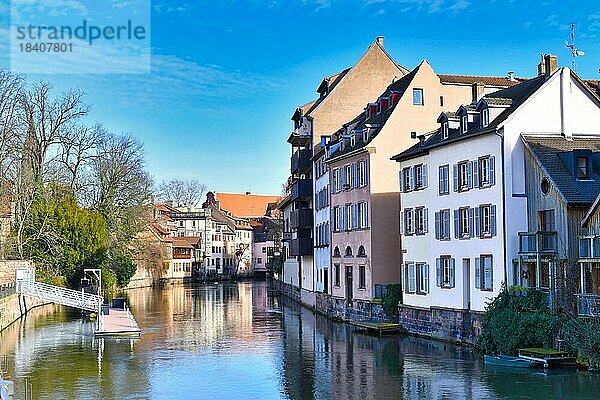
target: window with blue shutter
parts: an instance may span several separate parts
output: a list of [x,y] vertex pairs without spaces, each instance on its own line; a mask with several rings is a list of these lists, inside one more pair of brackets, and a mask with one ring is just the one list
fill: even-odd
[[490,184],[491,186],[495,185],[495,157],[493,156],[491,156],[489,162],[489,178]]
[[427,164],[423,164],[422,169],[422,176],[423,188],[426,188],[428,185],[428,168]]
[[428,233],[428,210],[426,207],[423,211],[423,231],[424,233]]
[[401,193],[405,192],[404,185],[404,171],[401,169],[399,172],[399,188]]
[[454,228],[455,238],[459,238],[460,234],[459,223],[459,210],[454,210]]
[[480,211],[481,207],[476,207],[475,210],[475,233],[476,237],[481,237],[481,230],[480,215]]
[[436,258],[436,285],[437,287],[441,287],[441,283],[442,279],[441,274],[442,274],[441,267],[441,260],[440,258]]
[[440,239],[440,212],[435,212],[435,239],[438,240]]
[[473,187],[478,188],[480,185],[479,178],[480,160],[474,160],[476,161],[472,161],[473,167],[472,165],[473,171]]
[[455,260],[454,258],[450,258],[449,263],[450,261],[450,271],[449,269],[450,275],[450,287],[453,288],[455,287]]
[[416,273],[415,264],[413,263],[409,263],[407,264],[408,272],[408,285],[407,285],[409,294],[410,293],[415,293],[416,291]]
[[490,218],[491,230],[491,234],[492,236],[496,236],[496,205],[491,205]]
[[468,210],[469,228],[469,237],[473,238],[474,236],[474,208],[470,207]]
[[480,259],[481,258],[477,257],[475,259],[475,287],[479,289],[481,288],[481,264]]
[[467,187],[468,189],[472,189],[473,187],[473,162],[467,162],[466,166],[467,170]]

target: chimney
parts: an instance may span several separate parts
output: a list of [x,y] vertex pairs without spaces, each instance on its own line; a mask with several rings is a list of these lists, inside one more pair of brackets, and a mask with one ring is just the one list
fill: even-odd
[[544,59],[545,55],[543,54],[541,54],[541,61],[537,66],[537,68],[538,76],[546,74],[545,73],[545,68]]
[[384,36],[377,36],[376,38],[376,42],[379,46],[383,48],[384,46]]
[[513,71],[509,71],[508,74],[508,80],[512,82],[515,81],[514,73]]
[[558,59],[556,55],[546,54],[544,56],[544,63],[545,75],[548,76],[558,69]]
[[473,102],[476,102],[483,96],[484,92],[485,86],[482,82],[477,82],[472,84],[472,94]]

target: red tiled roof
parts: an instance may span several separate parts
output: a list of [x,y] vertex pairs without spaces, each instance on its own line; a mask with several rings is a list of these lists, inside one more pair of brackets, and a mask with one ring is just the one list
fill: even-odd
[[173,247],[184,248],[193,248],[193,247],[186,239],[185,241],[182,237],[178,237],[173,239]]
[[489,86],[512,86],[517,84],[521,82],[521,78],[516,78],[512,81],[506,77],[482,76],[453,75],[444,74],[438,74],[439,77],[442,83],[452,83],[465,84],[482,83]]
[[160,203],[159,204],[155,204],[155,208],[159,211],[166,212],[176,212],[178,211],[174,208],[166,204]]
[[198,244],[198,242],[202,239],[198,236],[182,236],[184,237],[180,237],[176,238],[185,241],[192,246],[194,246]]
[[228,211],[235,216],[240,217],[256,217],[265,215],[269,203],[278,202],[282,199],[282,196],[275,196],[261,195],[226,193],[215,193],[216,199],[219,202],[220,208]]

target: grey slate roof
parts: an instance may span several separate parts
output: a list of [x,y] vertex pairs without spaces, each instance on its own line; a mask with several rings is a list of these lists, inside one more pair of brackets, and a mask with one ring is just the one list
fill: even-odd
[[534,93],[546,82],[547,78],[544,74],[515,85],[484,96],[484,99],[494,102],[499,102],[506,103],[509,99],[513,106],[508,107],[503,111],[491,122],[488,127],[481,128],[478,123],[470,123],[466,133],[461,133],[459,129],[449,129],[449,133],[447,138],[442,140],[440,128],[426,134],[426,138],[422,143],[418,143],[390,159],[400,161],[410,159],[428,153],[429,149],[442,146],[483,134],[494,132],[510,115]]
[[[548,136],[522,135],[523,142],[568,204],[592,204],[600,192],[600,137],[574,137],[571,141],[561,136]],[[573,152],[578,150],[588,150],[592,152],[590,157],[591,179],[578,179],[564,162],[573,156]]]

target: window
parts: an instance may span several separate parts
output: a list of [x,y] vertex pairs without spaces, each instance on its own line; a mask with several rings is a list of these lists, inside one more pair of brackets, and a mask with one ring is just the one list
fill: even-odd
[[455,287],[455,260],[449,256],[442,256],[436,259],[436,283],[438,287],[443,288],[451,288]]
[[355,146],[356,142],[356,138],[354,133],[352,133],[350,137],[350,146]]
[[488,108],[484,108],[481,112],[481,127],[484,128],[488,126],[489,124],[489,110]]
[[470,162],[466,161],[458,164],[458,190],[461,191],[468,190],[469,186],[469,163]]
[[539,224],[539,230],[545,232],[551,232],[555,231],[555,225],[554,210],[544,210],[538,212]]
[[476,211],[476,220],[478,232],[476,232],[478,237],[490,237],[496,235],[495,206],[493,205],[481,205]]
[[349,246],[347,246],[345,252],[345,256],[348,257],[352,257],[353,255],[352,248]]
[[358,227],[361,228],[367,228],[368,226],[368,211],[367,204],[366,202],[362,202],[358,204]]
[[439,167],[439,194],[442,195],[449,194],[449,166],[447,165],[443,165]]
[[341,231],[342,227],[341,218],[341,210],[339,206],[335,206],[333,209],[333,221],[334,229],[337,233],[337,231]]
[[340,265],[338,264],[334,264],[334,284],[336,287],[340,287]]
[[262,258],[257,258],[257,262],[258,264],[262,264]]
[[426,263],[421,263],[407,262],[405,265],[405,291],[408,293],[413,293],[417,294],[426,295],[429,291],[429,267]]
[[352,205],[350,204],[346,204],[345,207],[345,230],[350,231],[352,228]]
[[332,184],[333,188],[333,192],[335,193],[339,191],[340,182],[339,171],[340,171],[339,168],[335,168],[332,173],[333,177],[333,182]]
[[414,233],[413,218],[413,210],[411,209],[405,209],[404,214],[404,234],[407,235],[411,235]]
[[482,255],[475,259],[475,282],[476,288],[486,291],[493,291],[493,260],[492,255]]
[[543,178],[541,181],[540,185],[541,187],[541,191],[543,195],[547,195],[548,194],[550,189],[550,185],[548,180],[547,178]]
[[467,132],[468,126],[468,119],[467,115],[461,117],[461,124],[460,122],[461,133],[463,133]]
[[359,265],[359,289],[364,289],[366,288],[366,284],[365,267],[364,265]]
[[576,157],[576,175],[578,179],[589,179],[589,161],[588,157],[584,156],[580,156]]
[[417,235],[426,233],[427,231],[427,209],[426,209],[422,207],[417,207],[419,208],[415,208],[415,232]]
[[180,220],[182,221],[179,221],[179,227],[184,227],[184,221]]
[[363,245],[360,245],[358,250],[357,257],[366,257],[366,253],[365,249]]
[[579,241],[579,258],[591,258],[592,256],[592,239],[593,238],[590,237],[586,238],[580,238]]
[[443,107],[444,105],[444,97],[442,96],[439,97],[440,103],[440,107]]
[[435,229],[436,239],[441,240],[450,240],[450,209],[445,209],[435,213]]
[[408,167],[403,169],[402,173],[403,185],[403,192],[407,192],[412,190],[412,178],[411,169]]
[[442,139],[447,139],[448,137],[449,129],[449,125],[447,121],[441,123],[441,133]]
[[423,91],[424,90],[420,88],[417,88],[413,89],[413,104],[416,105],[420,105],[420,106],[424,105]]
[[425,188],[427,185],[427,179],[426,172],[427,174],[427,169],[426,165],[420,164],[413,167],[414,175],[414,189],[416,190]]
[[344,189],[349,189],[351,188],[352,174],[352,166],[350,165],[346,165],[345,170]]
[[357,166],[358,170],[358,186],[361,187],[366,186],[366,162],[364,159],[363,161],[359,161]]
[[458,238],[465,238],[472,237],[473,229],[473,223],[474,215],[473,208],[463,207],[455,211],[455,236]]
[[368,132],[369,132],[368,128],[365,128],[362,133],[362,138],[363,142],[367,142],[369,137]]
[[262,249],[262,253],[266,253],[266,249],[264,246]]
[[491,174],[490,161],[491,161],[489,156],[484,157],[480,157],[478,161],[478,165],[476,166],[478,174],[478,179],[477,179],[479,187],[483,187],[491,184],[491,180],[490,178]]
[[341,253],[340,252],[339,247],[336,246],[334,249],[333,257],[337,258],[341,257]]

